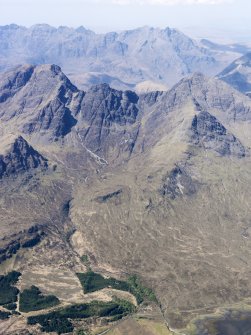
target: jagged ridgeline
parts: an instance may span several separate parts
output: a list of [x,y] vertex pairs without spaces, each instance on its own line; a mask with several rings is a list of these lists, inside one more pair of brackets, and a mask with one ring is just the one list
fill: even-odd
[[186,75],[195,71],[201,71],[208,75],[217,74],[228,64],[236,58],[236,54],[246,52],[245,47],[239,48],[220,46],[216,47],[209,41],[202,41],[194,40],[177,29],[166,28],[162,29],[147,27],[118,32],[110,32],[106,34],[97,34],[83,27],[75,29],[64,27],[55,28],[48,25],[35,25],[29,28],[12,24],[5,26],[0,26],[1,43],[0,54],[0,72],[16,65],[29,63],[36,64],[56,63],[61,66],[65,73],[69,75],[73,82],[82,88],[105,82],[118,89],[135,89],[142,91],[167,89]]
[[[112,89],[108,84],[96,85],[84,91],[75,87],[57,65],[17,66],[0,77],[0,216],[1,228],[0,251],[1,261],[0,268],[2,275],[12,270],[23,273],[16,286],[26,300],[24,305],[18,300],[16,310],[21,329],[43,327],[46,331],[59,322],[68,329],[72,327],[90,330],[90,323],[84,321],[79,325],[70,306],[80,305],[79,312],[83,317],[83,310],[92,311],[94,320],[100,320],[103,308],[120,309],[122,317],[147,306],[156,323],[167,321],[170,327],[189,334],[189,322],[201,315],[214,312],[217,308],[228,305],[234,308],[241,303],[248,303],[251,296],[250,271],[250,219],[251,161],[250,156],[251,138],[251,101],[249,97],[236,90],[220,79],[208,78],[199,73],[184,78],[168,91],[143,94]],[[39,296],[39,306],[46,306],[26,323],[27,302],[32,305]],[[1,314],[6,326],[7,335],[7,322],[16,315]],[[145,327],[140,321],[128,318],[135,327]],[[136,301],[142,293],[149,297]],[[117,299],[130,303],[120,305]],[[2,313],[11,313],[3,306]],[[15,299],[5,303],[16,303]]]
[[223,80],[230,85],[241,92],[249,96],[251,96],[251,54],[250,52],[236,60],[224,69],[218,76],[221,80]]

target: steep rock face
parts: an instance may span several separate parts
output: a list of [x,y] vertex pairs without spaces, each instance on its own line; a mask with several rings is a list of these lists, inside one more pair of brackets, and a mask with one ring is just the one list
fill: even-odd
[[23,125],[22,132],[29,134],[33,133],[37,133],[50,130],[50,132],[53,138],[63,137],[70,132],[71,129],[77,122],[72,115],[71,112],[64,104],[60,99],[56,98],[51,101],[44,107],[39,112],[37,116],[27,123]]
[[[0,104],[1,114],[0,122],[1,146],[4,141],[4,134],[16,133],[19,129],[28,133],[29,145],[24,144],[22,139],[18,140],[18,149],[9,148],[3,152],[0,161],[3,176],[28,171],[34,176],[21,185],[21,178],[2,179],[0,191],[0,219],[2,231],[8,236],[15,229],[16,233],[35,224],[45,224],[49,229],[47,244],[38,244],[39,252],[34,251],[32,259],[20,258],[15,264],[25,269],[26,273],[22,280],[27,284],[29,272],[35,271],[37,264],[43,265],[42,272],[50,266],[57,278],[58,268],[75,273],[79,261],[71,248],[80,255],[90,255],[91,266],[100,271],[124,274],[137,274],[148,286],[153,288],[161,304],[164,315],[172,327],[182,327],[199,313],[203,313],[210,306],[221,306],[227,303],[238,302],[251,295],[250,273],[251,265],[249,232],[250,228],[250,158],[247,148],[250,144],[249,128],[251,116],[251,100],[219,80],[206,78],[199,73],[182,80],[167,92],[155,92],[139,95],[129,91],[123,92],[112,89],[106,85],[95,86],[86,92],[81,91],[72,85],[57,66],[43,65],[35,67],[29,80],[13,95]],[[54,164],[48,173],[33,173],[38,166],[46,168],[46,162],[40,154],[29,149],[30,144],[43,150],[43,154]],[[5,250],[8,258],[13,245],[3,241],[1,248]],[[59,141],[44,141],[45,136],[63,136]],[[63,130],[70,115],[74,120],[75,125]],[[54,240],[55,234],[61,238],[61,242]],[[35,273],[34,278],[40,277]]]
[[225,113],[224,117],[226,121],[243,121],[251,119],[250,107],[250,103],[249,99],[244,97],[231,87],[220,80],[213,78],[206,78],[202,73],[196,73],[191,76],[183,79],[168,92],[166,94],[165,103],[167,108],[170,109],[179,108],[186,101],[188,97],[192,97],[194,103],[198,109],[206,110],[212,113]]
[[6,153],[0,155],[0,179],[4,176],[8,176],[15,175],[19,174],[21,172],[25,172],[34,169],[39,168],[46,169],[48,165],[47,160],[25,141],[23,137],[19,136],[19,137],[15,139]]
[[13,97],[22,87],[26,85],[30,78],[34,70],[33,66],[26,65],[28,66],[18,67],[16,70],[5,73],[2,77],[0,81],[0,92],[1,90],[0,103],[1,103],[5,102],[8,98]]
[[[102,153],[102,157],[109,159],[109,152],[113,151],[113,158],[119,156],[121,152],[138,153],[150,148],[156,143],[166,136],[177,137],[177,141],[187,141],[194,145],[200,146],[207,150],[212,150],[223,155],[232,155],[240,157],[245,156],[245,149],[238,137],[242,133],[234,135],[233,131],[235,126],[251,117],[251,104],[248,98],[244,97],[227,85],[216,79],[208,79],[199,73],[195,73],[192,77],[183,79],[168,92],[155,92],[139,95],[129,91],[123,92],[112,89],[106,84],[95,86],[84,94],[77,116],[78,121],[77,125],[78,133],[83,143],[90,149],[96,153]],[[188,137],[184,138],[187,132]]]
[[202,147],[206,150],[211,149],[217,152],[221,155],[235,155],[239,157],[245,157],[245,148],[235,136],[229,133],[223,125],[213,116],[207,112],[201,112],[197,115],[195,115],[192,121],[192,144],[198,145]]
[[83,115],[83,119],[89,122],[92,121],[94,116],[100,116],[104,118],[103,122],[113,122],[118,124],[122,126],[127,124],[133,124],[137,117],[138,112],[137,103],[139,98],[134,92],[128,91],[123,92],[112,89],[106,84],[105,84],[92,87],[85,95],[81,105],[81,114]]
[[150,107],[157,103],[161,98],[164,93],[164,91],[154,91],[156,92],[151,92],[145,93],[140,95],[140,102],[145,103]]
[[[22,63],[42,64],[47,63],[57,63],[80,85],[84,86],[92,81],[101,79],[119,89],[131,88],[135,84],[148,80],[162,84],[172,85],[184,76],[197,70],[207,74],[218,73],[227,63],[220,60],[219,53],[193,40],[178,30],[169,28],[163,29],[144,27],[132,30],[123,31],[119,33],[113,32],[105,34],[97,34],[82,27],[75,29],[64,27],[55,28],[47,25],[36,25],[29,28],[13,25],[0,27],[1,40],[0,49],[0,67],[5,68]],[[119,79],[123,77],[123,82]],[[86,76],[87,71],[90,75]]]
[[101,152],[104,154],[111,149],[119,152],[124,151],[130,152],[133,148],[137,136],[138,126],[136,122],[139,112],[138,102],[139,98],[134,92],[128,91],[123,92],[112,89],[106,84],[95,86],[88,91],[87,91],[82,101],[79,114],[77,115],[78,121],[79,136],[88,148],[96,152]]
[[[137,150],[146,150],[154,145],[162,139],[169,139],[169,143],[190,143],[194,145],[199,144],[205,148],[223,153],[224,149],[234,155],[242,157],[245,151],[244,148],[251,145],[250,138],[246,136],[250,129],[251,111],[251,103],[250,99],[244,96],[225,83],[217,79],[209,79],[199,73],[195,73],[194,75],[183,79],[171,89],[167,92],[154,93],[140,96],[140,100],[139,104],[144,111],[142,119],[144,126],[140,128]],[[199,119],[199,129],[196,129],[198,117]],[[243,131],[243,123],[245,123],[245,134]]]
[[[2,94],[5,98],[0,101],[0,117],[2,121],[7,122],[11,120],[19,125],[19,131],[29,134],[36,133],[46,134],[48,137],[53,139],[65,136],[76,122],[73,116],[74,104],[71,106],[73,111],[69,110],[73,97],[78,97],[79,91],[71,83],[68,78],[64,75],[59,67],[55,65],[41,65],[43,66],[33,67],[22,66],[10,72],[2,78],[0,85],[4,89]],[[10,88],[7,95],[7,88],[12,79],[14,88]]]
[[232,126],[236,123],[241,122],[239,123],[245,122],[249,123],[251,119],[251,110],[250,99],[244,96],[227,84],[218,79],[212,78],[209,79],[200,74],[196,74],[191,77],[189,82],[189,78],[187,84],[190,88],[190,92],[195,102],[201,110],[204,110],[209,112],[216,117],[221,122],[227,126],[227,128]]
[[224,81],[236,89],[245,94],[251,96],[251,53],[247,53],[247,54],[239,58],[232,63],[217,76],[220,79]]
[[[14,70],[3,77],[1,87],[6,87],[0,92],[5,92],[9,82],[6,78],[14,78],[20,76],[19,83],[14,91],[10,88],[8,93],[9,98],[4,99],[0,105],[0,118],[7,127],[11,124],[11,129],[15,129],[31,136],[45,137],[53,141],[66,136],[74,129],[77,135],[77,141],[81,142],[83,146],[96,154],[100,153],[105,160],[112,154],[112,161],[123,152],[130,156],[135,149],[141,150],[159,140],[175,128],[184,118],[188,120],[190,116],[186,110],[188,101],[192,101],[193,108],[197,111],[206,111],[214,116],[227,130],[230,124],[249,119],[251,106],[249,100],[245,101],[237,92],[219,80],[209,79],[198,73],[188,78],[183,79],[168,92],[155,92],[139,95],[131,91],[117,91],[104,84],[94,86],[86,92],[78,90],[62,72],[58,66],[52,65],[43,65],[35,67],[22,67]],[[184,117],[179,116],[177,109],[183,109]]]

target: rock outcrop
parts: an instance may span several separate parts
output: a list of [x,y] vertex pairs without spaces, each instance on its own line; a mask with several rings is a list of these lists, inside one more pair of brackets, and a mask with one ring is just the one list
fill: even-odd
[[[251,270],[250,210],[251,170],[250,147],[251,99],[219,79],[208,78],[198,72],[183,79],[168,91],[140,94],[130,91],[121,91],[113,89],[106,84],[96,85],[86,91],[77,89],[56,65],[40,65],[17,68],[1,77],[0,104],[0,217],[1,229],[0,252],[1,260],[23,273],[22,284],[28,286],[31,277],[37,287],[59,290],[62,294],[63,301],[74,303],[80,285],[75,273],[86,271],[86,266],[80,261],[82,255],[90,255],[88,265],[102,273],[115,273],[125,277],[136,273],[145,285],[153,289],[161,306],[163,314],[172,328],[182,328],[199,314],[208,313],[208,308],[242,302],[251,296],[250,274]],[[36,225],[46,227],[46,235],[40,243],[36,232],[22,240],[12,237]],[[70,281],[77,283],[69,298],[64,285],[59,285],[65,278],[68,286]],[[171,31],[163,31],[164,38],[173,38],[176,33]],[[115,33],[105,42],[110,45],[118,37]],[[130,39],[138,34],[127,32],[123,39]],[[185,46],[194,47],[188,40]],[[64,276],[67,272],[71,281]]]
[[59,66],[53,65],[42,65],[37,67],[27,66],[21,66],[5,74],[0,81],[0,87],[2,87],[0,103],[0,118],[6,122],[14,118],[19,120],[19,130],[26,134],[38,133],[43,134],[47,134],[47,137],[53,140],[66,135],[76,123],[71,108],[74,108],[71,101],[80,93],[77,89],[62,72]]
[[185,169],[178,166],[176,166],[164,179],[164,183],[160,191],[163,196],[169,198],[173,200],[178,197],[183,196],[191,196],[195,193],[196,193],[198,186],[199,186],[197,181],[193,179]]
[[199,114],[194,116],[191,127],[192,131],[191,141],[193,144],[201,146],[204,150],[213,150],[217,152],[221,155],[235,155],[239,157],[245,157],[245,148],[235,136],[228,132],[224,126],[213,116],[207,112],[199,112]]
[[21,135],[15,139],[10,144],[7,150],[4,154],[0,154],[0,177],[17,175],[20,173],[24,172],[38,168],[46,169],[48,166],[47,160],[40,154],[31,146],[27,142]]

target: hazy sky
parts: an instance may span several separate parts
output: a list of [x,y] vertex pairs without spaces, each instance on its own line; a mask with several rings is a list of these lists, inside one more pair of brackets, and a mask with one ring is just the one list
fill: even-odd
[[38,23],[47,23],[55,26],[64,25],[75,27],[82,25],[97,31],[106,31],[132,28],[145,25],[164,27],[168,26],[192,31],[198,35],[208,32],[209,35],[214,34],[218,31],[228,30],[240,34],[251,36],[251,0],[0,0],[0,25],[15,23],[28,26]]

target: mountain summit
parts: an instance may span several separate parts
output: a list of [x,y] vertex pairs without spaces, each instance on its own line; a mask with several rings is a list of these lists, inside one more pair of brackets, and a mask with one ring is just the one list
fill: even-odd
[[35,150],[27,143],[22,136],[20,136],[14,139],[12,135],[6,138],[2,138],[2,143],[1,145],[2,151],[5,145],[5,152],[0,154],[0,178],[13,175],[17,175],[22,172],[26,172],[32,169],[41,168],[48,168],[47,160]]
[[[107,84],[95,85],[84,92],[73,85],[58,66],[47,64],[35,66],[19,66],[2,75],[0,85],[0,131],[2,142],[0,146],[0,217],[1,227],[0,254],[0,269],[15,270],[21,272],[20,291],[34,285],[42,289],[44,294],[55,295],[61,303],[59,310],[67,305],[102,299],[108,302],[118,291],[112,289],[108,278],[115,277],[115,285],[121,285],[120,279],[132,281],[139,292],[151,292],[142,288],[138,281],[154,291],[154,298],[169,326],[187,333],[193,319],[228,304],[233,307],[251,297],[250,273],[251,269],[250,206],[251,175],[250,140],[251,99],[217,78],[208,78],[199,72],[182,79],[168,91],[141,94],[113,89]],[[95,293],[82,292],[80,283],[84,273],[102,282]],[[155,32],[145,27],[147,34],[163,35],[167,40],[178,33],[167,30]],[[137,40],[143,30],[121,33],[125,40]],[[44,32],[57,35],[60,31],[47,27]],[[111,43],[118,37],[115,33],[105,43]],[[19,320],[26,320],[26,314],[22,313]],[[134,297],[129,296],[129,300],[136,304]],[[156,309],[147,309],[147,315]]]
[[116,88],[122,89],[131,88],[140,83],[144,82],[149,83],[149,87],[161,84],[170,87],[184,76],[195,71],[201,71],[207,75],[216,74],[226,66],[229,56],[232,61],[237,56],[225,51],[216,51],[190,38],[178,30],[168,28],[164,29],[145,27],[119,32],[112,32],[105,34],[97,34],[82,27],[75,29],[64,27],[55,28],[47,25],[35,25],[29,28],[14,25],[0,27],[1,40],[0,45],[0,69],[4,70],[12,66],[22,63],[42,64],[47,63],[55,63],[60,65],[73,81],[85,89],[92,84],[96,84],[105,81]]

